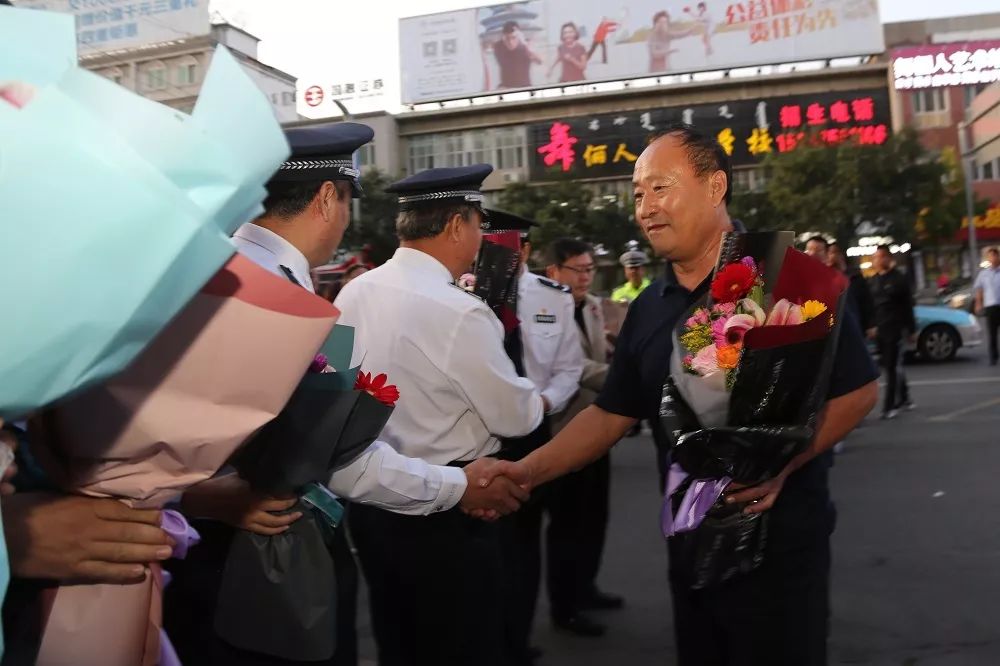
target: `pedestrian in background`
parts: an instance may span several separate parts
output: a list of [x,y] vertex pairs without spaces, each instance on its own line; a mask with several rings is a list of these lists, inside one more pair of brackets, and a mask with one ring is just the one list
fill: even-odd
[[[614,610],[624,607],[624,598],[600,590],[597,584],[610,514],[610,490],[611,476],[610,455],[606,454],[590,464],[551,483],[548,500],[549,522],[547,533],[547,583],[552,621],[557,628],[582,636],[596,637],[604,634],[607,627],[588,616],[587,611]],[[601,299],[590,292],[595,264],[593,248],[587,243],[576,239],[565,238],[554,241],[548,248],[549,262],[547,273],[551,279],[570,286],[575,306],[575,324],[579,330],[579,341],[585,361],[578,392],[565,410],[554,418],[552,433],[557,433],[578,414],[591,405],[603,387],[609,368]]]
[[858,268],[849,264],[847,255],[838,243],[830,243],[828,247],[827,260],[828,265],[839,270],[849,278],[850,283],[848,293],[848,306],[852,308],[862,329],[869,339],[875,340],[876,332],[874,314],[874,303],[871,292],[865,279]]
[[886,386],[882,419],[891,419],[896,417],[900,408],[912,409],[914,405],[910,399],[907,382],[901,366],[904,339],[915,343],[916,326],[914,312],[914,299],[908,279],[896,266],[889,247],[881,244],[874,255],[873,263],[877,273],[869,280],[875,308],[876,337],[882,364],[886,373]]
[[647,255],[635,247],[632,247],[622,255],[619,260],[625,271],[626,283],[615,289],[612,294],[611,299],[617,302],[631,303],[651,284],[651,280],[645,275],[645,267],[649,262]]
[[989,357],[991,366],[996,366],[998,361],[998,329],[1000,329],[1000,249],[992,247],[987,250],[986,255],[990,265],[979,272],[974,285],[976,314],[986,316],[989,341]]

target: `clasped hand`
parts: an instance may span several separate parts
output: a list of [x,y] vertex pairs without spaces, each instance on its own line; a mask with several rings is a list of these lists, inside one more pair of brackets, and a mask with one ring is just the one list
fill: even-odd
[[463,512],[475,518],[492,521],[516,511],[528,498],[532,487],[530,469],[521,462],[512,462],[489,458],[480,458],[464,468],[468,483],[466,491],[459,504]]

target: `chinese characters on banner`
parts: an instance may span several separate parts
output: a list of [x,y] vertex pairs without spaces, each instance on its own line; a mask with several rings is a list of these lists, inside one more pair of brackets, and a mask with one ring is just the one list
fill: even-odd
[[672,123],[690,120],[699,129],[714,136],[736,166],[753,165],[772,153],[789,152],[808,142],[832,146],[848,141],[856,141],[863,145],[881,145],[889,138],[890,114],[887,90],[876,89],[841,93],[831,93],[660,109],[578,118],[533,125],[529,129],[532,179],[545,180],[556,178],[590,178],[629,175],[651,132]]
[[987,84],[1000,80],[1000,40],[937,44],[893,50],[892,63],[895,89],[901,90],[968,85]]
[[[837,7],[816,8],[813,0],[750,0],[730,4],[726,11],[726,25],[732,27],[749,25],[750,39],[751,44],[796,38],[837,29],[841,17]],[[823,39],[824,35],[817,35],[818,39]]]
[[77,40],[82,55],[94,50],[103,51],[120,49],[210,33],[208,0],[19,0],[16,4],[20,7],[71,13],[75,15]]

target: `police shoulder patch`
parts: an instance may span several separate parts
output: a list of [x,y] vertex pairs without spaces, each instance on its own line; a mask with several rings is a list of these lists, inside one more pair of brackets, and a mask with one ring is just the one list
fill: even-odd
[[541,277],[538,277],[538,282],[544,286],[560,291],[564,293],[571,293],[571,288],[567,286],[549,279]]

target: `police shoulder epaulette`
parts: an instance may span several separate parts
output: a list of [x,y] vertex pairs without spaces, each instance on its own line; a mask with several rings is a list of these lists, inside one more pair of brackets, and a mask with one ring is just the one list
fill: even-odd
[[457,290],[462,292],[466,294],[471,297],[481,301],[485,303],[484,299],[473,292],[466,289],[452,282],[447,283]]
[[555,289],[564,293],[571,293],[571,288],[567,286],[557,282],[542,277],[538,277],[538,282],[543,285],[550,288]]

